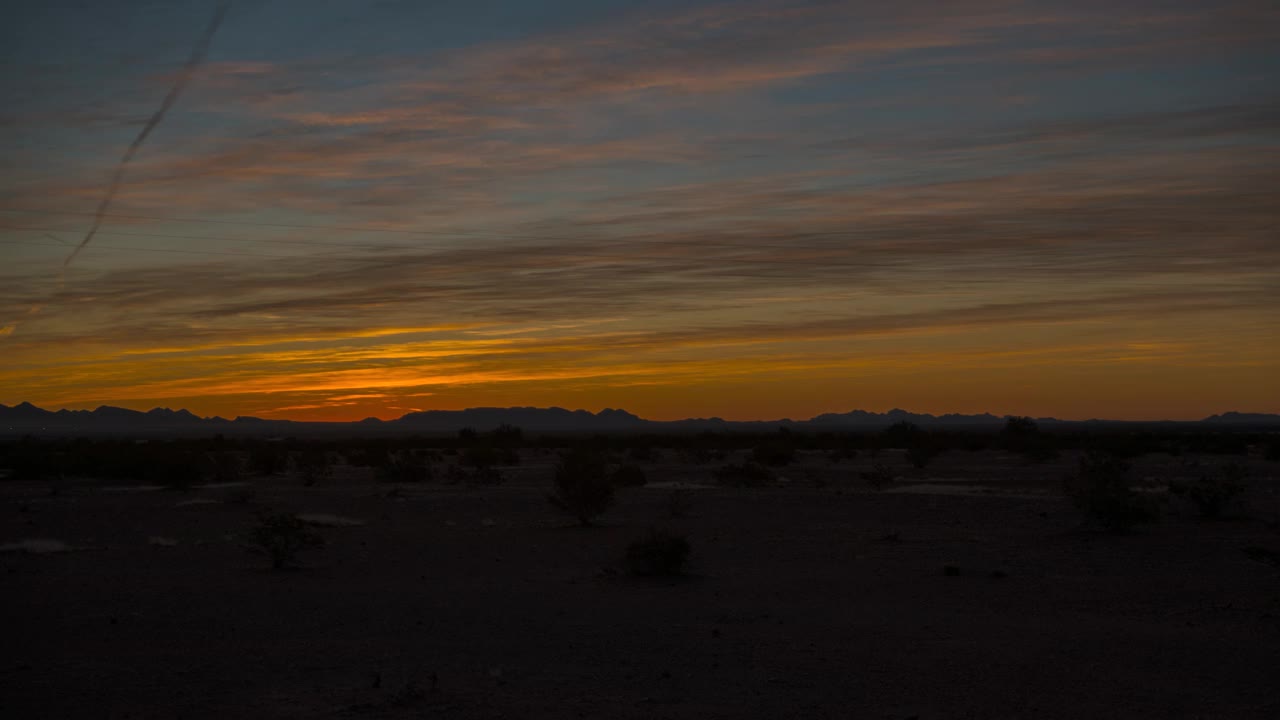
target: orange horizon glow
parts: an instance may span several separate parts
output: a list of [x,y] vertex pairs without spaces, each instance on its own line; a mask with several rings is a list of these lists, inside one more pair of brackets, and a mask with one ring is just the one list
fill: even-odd
[[[196,72],[179,71],[173,47],[208,20],[184,5],[158,13],[125,3],[103,24],[34,9],[22,15],[0,90],[6,131],[0,146],[0,403],[59,408],[185,408],[199,415],[345,421],[469,407],[621,408],[648,419],[797,420],[854,410],[1189,421],[1224,412],[1280,412],[1280,139],[1272,59],[1279,16],[1245,0],[1127,4],[701,2],[582,9],[509,7],[529,25],[516,34],[469,9],[395,4],[368,14],[282,1],[268,42],[234,9]],[[120,156],[180,78],[191,81],[121,174]],[[134,47],[130,62],[102,62],[91,48]],[[84,251],[67,260],[96,220],[102,225]]]

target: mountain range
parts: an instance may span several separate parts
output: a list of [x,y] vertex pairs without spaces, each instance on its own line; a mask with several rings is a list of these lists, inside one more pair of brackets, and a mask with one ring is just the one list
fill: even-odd
[[[807,420],[731,421],[715,417],[665,421],[647,420],[621,409],[608,408],[596,413],[552,407],[477,408],[412,412],[394,420],[367,419],[356,422],[314,422],[266,419],[243,416],[229,420],[221,417],[200,417],[184,409],[156,408],[146,412],[104,405],[93,410],[45,410],[25,401],[13,407],[0,404],[0,434],[11,435],[199,435],[220,433],[230,435],[369,435],[453,433],[468,427],[484,432],[505,424],[519,427],[528,432],[557,433],[684,432],[717,431],[766,431],[782,427],[812,431],[875,431],[899,422],[910,422],[923,427],[959,429],[999,429],[1008,417],[989,414],[922,414],[896,409],[883,413],[856,410],[845,413],[826,413]],[[1226,412],[1195,421],[1125,421],[1103,420],[1072,421],[1036,417],[1036,422],[1045,427],[1132,426],[1171,426],[1280,429],[1280,414]]]

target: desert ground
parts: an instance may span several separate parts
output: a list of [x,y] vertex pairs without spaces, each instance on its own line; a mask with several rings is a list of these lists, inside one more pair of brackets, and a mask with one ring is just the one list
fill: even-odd
[[[1074,467],[1072,454],[1038,466],[996,451],[948,453],[920,470],[887,452],[837,463],[811,452],[783,469],[771,488],[716,487],[712,464],[695,465],[671,456],[644,465],[649,485],[618,490],[617,503],[592,527],[581,527],[546,501],[556,455],[527,449],[501,485],[378,483],[365,469],[342,467],[311,488],[286,475],[180,490],[87,480],[0,483],[0,581],[3,585],[0,715],[10,718],[937,718],[1280,718],[1280,570],[1256,550],[1280,551],[1280,464],[1248,458],[1249,492],[1223,519],[1207,521],[1173,500],[1159,522],[1120,536],[1095,528],[1061,493],[1061,480]],[[316,526],[326,545],[300,554],[300,567],[279,571],[244,546],[262,508],[297,512]],[[675,578],[632,577],[619,565],[627,545],[655,527],[685,535],[693,548],[686,573]],[[1162,478],[1188,473],[1188,458],[1150,455],[1135,461],[1136,477]],[[858,475],[879,461],[903,475],[883,491],[870,490]]]

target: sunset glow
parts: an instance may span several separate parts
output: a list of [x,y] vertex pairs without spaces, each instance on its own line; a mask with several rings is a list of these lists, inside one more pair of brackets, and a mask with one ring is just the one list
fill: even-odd
[[798,419],[848,409],[1010,413],[1067,418],[1192,419],[1223,411],[1280,412],[1280,54],[1280,9],[1250,0],[1141,2],[527,3],[310,3],[283,1],[233,6],[190,86],[134,159],[98,235],[64,271],[63,260],[83,236],[121,155],[172,83],[213,5],[125,3],[27,9],[3,34],[0,125],[0,403],[32,402],[44,408],[183,407],[202,415],[338,420],[480,406],[618,407],[648,418]]

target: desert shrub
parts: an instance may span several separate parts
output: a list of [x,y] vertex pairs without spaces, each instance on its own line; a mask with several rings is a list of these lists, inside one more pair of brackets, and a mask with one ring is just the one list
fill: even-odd
[[615,486],[620,487],[636,487],[645,485],[647,482],[647,477],[642,467],[638,463],[630,462],[618,466],[612,473],[612,481]]
[[630,544],[626,550],[625,561],[627,569],[631,574],[639,576],[672,576],[682,574],[691,550],[690,544],[686,538],[653,529],[648,536]]
[[1280,570],[1280,552],[1264,547],[1251,545],[1242,549],[1245,556],[1254,561],[1269,565]]
[[503,453],[494,447],[487,445],[472,445],[462,451],[459,460],[460,464],[477,470],[489,468],[499,464],[503,461]]
[[407,450],[388,453],[378,467],[377,472],[378,479],[385,482],[402,483],[414,483],[430,481],[433,477],[433,471],[426,454]]
[[645,444],[630,448],[628,454],[631,460],[638,463],[651,463],[661,461],[662,452],[650,445]]
[[856,459],[858,452],[855,448],[845,446],[830,450],[827,454],[827,459],[833,463],[838,463],[843,461]]
[[1202,473],[1197,480],[1190,482],[1170,482],[1169,489],[1171,493],[1186,498],[1195,505],[1200,515],[1206,518],[1215,518],[1220,516],[1224,507],[1242,493],[1245,489],[1244,481],[1246,474],[1243,466],[1232,461],[1214,473]]
[[926,441],[922,441],[908,448],[906,452],[906,457],[913,466],[918,469],[923,469],[937,457],[942,454],[943,450],[939,445]]
[[772,483],[775,479],[774,475],[767,467],[752,461],[748,461],[741,464],[728,464],[717,469],[715,473],[715,479],[720,484],[733,487],[760,487]]
[[606,461],[601,454],[588,450],[575,450],[562,455],[555,471],[553,492],[547,496],[552,504],[577,518],[582,525],[590,525],[592,520],[610,507],[614,500],[614,488],[608,473]]
[[896,478],[895,473],[888,467],[877,462],[870,470],[860,472],[860,477],[864,481],[873,489],[878,491],[883,489],[893,482]]
[[327,455],[322,449],[308,449],[296,454],[292,458],[294,470],[305,486],[311,487],[323,480],[327,480],[332,474],[332,468]]
[[454,485],[467,481],[471,475],[461,467],[455,464],[447,464],[445,468],[443,480],[445,484]]
[[244,459],[239,453],[231,451],[206,453],[207,476],[211,482],[222,483],[241,482],[246,476],[246,464]]
[[1007,448],[1016,450],[1025,438],[1031,437],[1039,434],[1040,430],[1036,422],[1031,417],[1017,416],[1008,416],[1000,433],[1001,441]]
[[200,454],[188,448],[176,446],[158,447],[151,456],[147,474],[148,478],[171,489],[186,490],[204,479],[208,468]]
[[686,448],[679,448],[677,452],[680,462],[688,464],[699,465],[705,464],[711,460],[711,452],[708,448],[702,447],[688,447]]
[[1058,455],[1058,450],[1051,437],[1041,432],[1034,420],[1028,417],[1008,417],[1000,435],[1001,444],[1004,449],[1021,455],[1029,462],[1038,464],[1054,460]]
[[250,533],[250,551],[266,555],[271,561],[273,569],[280,569],[288,567],[296,563],[297,555],[303,550],[323,545],[323,539],[294,514],[265,511],[259,515],[259,523]]
[[1023,446],[1020,452],[1027,462],[1034,464],[1041,464],[1055,460],[1059,457],[1059,451],[1049,436],[1041,435]]
[[263,442],[254,446],[250,451],[250,465],[254,472],[261,475],[268,476],[284,473],[287,469],[288,456],[278,443],[268,442]]
[[1131,486],[1130,465],[1127,461],[1108,452],[1090,451],[1080,460],[1078,472],[1064,482],[1067,495],[1079,509],[1100,523],[1104,528],[1116,532],[1126,532],[1134,526],[1155,520],[1158,516],[1158,507],[1152,497],[1135,491]]
[[64,475],[65,467],[61,457],[47,445],[30,437],[24,437],[18,442],[8,447],[3,463],[9,470],[8,478],[14,480],[34,480],[59,479]]
[[903,448],[910,447],[918,443],[925,434],[924,430],[914,423],[907,421],[899,421],[882,431],[879,440],[880,446],[891,448]]
[[789,465],[795,458],[797,449],[789,437],[781,437],[764,442],[754,447],[752,451],[752,460],[762,465],[777,467]]
[[386,461],[389,452],[383,444],[371,444],[348,449],[343,455],[346,464],[354,467],[381,468]]
[[500,446],[509,447],[519,444],[523,438],[523,430],[519,427],[504,423],[500,425],[492,431],[491,436],[496,444]]

